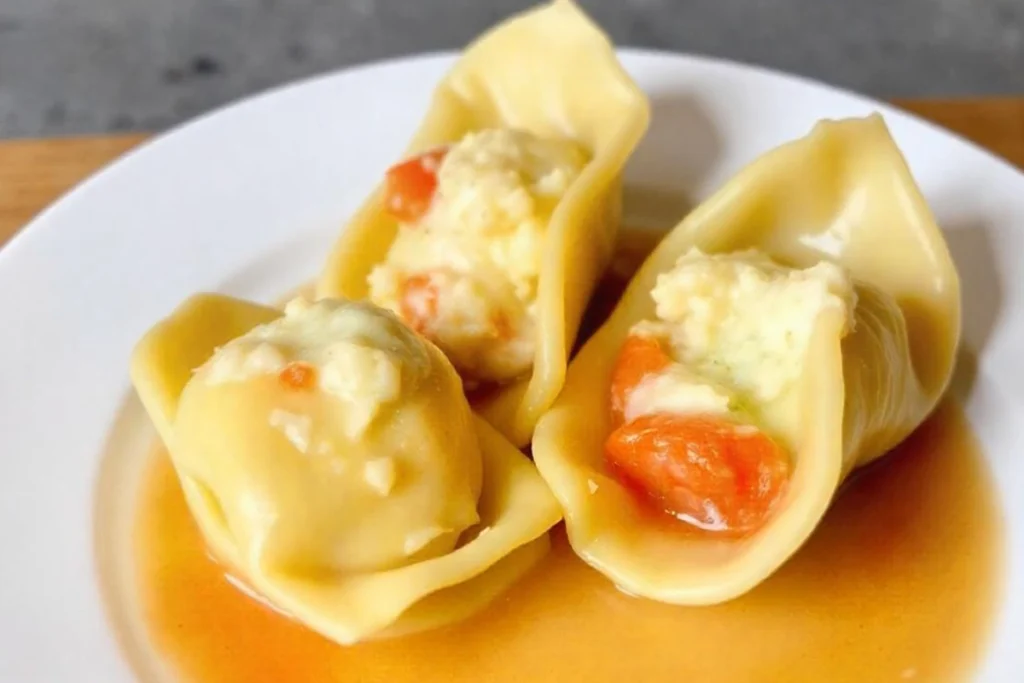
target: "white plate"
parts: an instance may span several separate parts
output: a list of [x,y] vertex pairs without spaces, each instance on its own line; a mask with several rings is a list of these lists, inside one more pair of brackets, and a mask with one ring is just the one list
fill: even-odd
[[[39,217],[0,254],[0,553],[0,679],[15,681],[128,681],[133,675],[108,624],[98,585],[94,533],[109,541],[127,521],[114,495],[95,500],[98,484],[107,492],[125,484],[100,470],[101,454],[120,452],[136,457],[143,419],[130,391],[125,364],[135,340],[158,318],[195,290],[217,290],[268,302],[314,274],[335,231],[400,151],[424,110],[431,89],[453,59],[444,55],[399,60],[330,75],[264,94],[201,119],[151,142],[89,180]],[[948,237],[963,279],[966,358],[976,360],[976,374],[956,382],[995,475],[1005,516],[1010,579],[978,679],[984,681],[1024,680],[1024,517],[1024,441],[1020,424],[1024,400],[1024,268],[1024,176],[987,153],[894,108],[814,83],[750,67],[692,57],[625,50],[623,62],[653,98],[654,125],[629,167],[628,182],[703,196],[763,150],[807,132],[816,119],[883,112]],[[117,568],[107,567],[109,583],[124,580]],[[119,602],[114,612],[132,610]]]

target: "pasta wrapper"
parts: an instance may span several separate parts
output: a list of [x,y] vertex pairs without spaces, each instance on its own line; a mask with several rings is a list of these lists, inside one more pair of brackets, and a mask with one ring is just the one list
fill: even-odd
[[[534,460],[564,508],[570,541],[578,554],[628,592],[673,604],[712,604],[734,598],[756,586],[791,556],[815,529],[846,475],[890,450],[920,424],[937,403],[951,377],[960,329],[960,284],[946,244],[880,115],[819,123],[807,137],[775,149],[754,162],[684,219],[662,242],[638,271],[611,317],[573,360],[562,395],[539,423],[533,443]],[[795,463],[789,488],[767,524],[749,537],[729,540],[693,532],[668,517],[652,513],[603,469],[603,442],[611,430],[607,404],[611,367],[632,324],[655,316],[650,293],[657,277],[693,246],[711,254],[758,248],[783,264],[804,268],[825,259],[846,267],[857,287],[854,329],[844,337],[845,316],[836,309],[819,313],[793,400],[775,412],[782,440],[791,447]]]
[[[607,37],[569,0],[558,0],[505,21],[470,45],[436,89],[428,113],[403,156],[410,157],[434,147],[459,140],[473,130],[501,127],[520,128],[545,137],[570,137],[585,148],[592,159],[554,210],[547,228],[538,285],[536,348],[531,376],[494,392],[475,407],[517,447],[527,444],[539,416],[551,405],[563,385],[568,355],[574,343],[580,320],[597,280],[608,263],[621,216],[623,166],[646,130],[650,114],[647,98],[623,70]],[[347,224],[330,255],[318,283],[317,295],[362,300],[368,293],[367,278],[373,267],[384,260],[397,233],[398,224],[384,209],[382,188],[378,188]]]
[[[210,488],[178,471],[187,503],[214,555],[277,608],[337,642],[347,644],[370,638],[424,630],[466,617],[482,608],[537,563],[550,546],[546,531],[560,519],[560,509],[529,460],[483,420],[474,416],[474,426],[480,446],[483,469],[483,484],[478,504],[480,523],[466,532],[453,552],[386,571],[326,575],[282,569],[248,561],[240,553]],[[141,339],[132,357],[131,372],[136,390],[174,461],[175,443],[175,419],[179,398],[192,373],[212,355],[216,347],[282,315],[280,311],[220,295],[200,294],[193,297]]]

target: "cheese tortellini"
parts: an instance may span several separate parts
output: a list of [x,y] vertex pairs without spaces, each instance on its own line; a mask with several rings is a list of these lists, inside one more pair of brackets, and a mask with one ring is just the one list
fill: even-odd
[[[674,604],[710,604],[734,598],[757,585],[790,557],[814,530],[846,475],[894,447],[927,417],[950,381],[960,330],[960,286],[947,246],[881,117],[821,122],[808,136],[763,155],[697,208],[668,235],[638,271],[612,315],[572,362],[562,394],[538,425],[532,447],[537,466],[563,506],[571,544],[583,559],[630,593]],[[650,510],[652,503],[679,519]]]
[[538,418],[557,396],[564,380],[567,358],[590,294],[610,258],[621,214],[621,171],[648,126],[649,102],[622,68],[607,37],[570,0],[557,0],[504,22],[471,44],[435,91],[428,113],[400,162],[387,171],[383,186],[370,197],[342,232],[318,281],[318,295],[371,300],[392,310],[439,345],[454,363],[469,388],[483,384],[487,391],[475,392],[477,409],[517,446],[528,443]]
[[152,330],[138,345],[132,361],[133,381],[166,444],[194,516],[213,553],[275,606],[341,643],[434,626],[475,612],[528,569],[547,549],[546,531],[559,519],[558,507],[529,461],[469,410],[458,375],[441,352],[389,313],[368,303],[325,299],[313,303],[296,299],[283,312],[216,295],[197,295]]

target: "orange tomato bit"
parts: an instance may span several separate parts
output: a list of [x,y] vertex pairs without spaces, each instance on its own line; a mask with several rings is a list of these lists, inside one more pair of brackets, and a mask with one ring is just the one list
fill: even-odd
[[316,369],[308,363],[300,361],[294,361],[285,366],[280,372],[278,376],[279,382],[286,388],[292,390],[308,390],[313,388],[316,383]]
[[507,314],[504,311],[493,314],[492,321],[498,341],[507,341],[511,339],[515,336],[515,329]]
[[662,506],[665,511],[699,528],[736,535],[746,535],[760,528],[786,489],[790,474],[789,458],[784,449],[764,433],[748,425],[740,425],[719,417],[704,415],[691,416],[662,413],[642,416],[616,429],[605,442],[606,462],[622,481]]
[[670,364],[671,360],[658,339],[639,335],[630,335],[621,347],[612,372],[610,395],[610,405],[614,425],[621,423],[629,394],[647,375],[658,372]]
[[400,314],[404,321],[417,332],[424,333],[432,320],[436,317],[438,308],[438,292],[429,274],[415,274],[404,281],[400,297]]
[[404,223],[413,223],[423,216],[429,208],[437,187],[437,171],[443,158],[447,153],[447,148],[438,148],[424,153],[393,166],[386,172],[384,201],[387,212]]

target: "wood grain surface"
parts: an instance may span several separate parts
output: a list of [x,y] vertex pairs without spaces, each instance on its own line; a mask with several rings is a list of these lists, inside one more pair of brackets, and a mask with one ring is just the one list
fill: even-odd
[[[100,168],[145,140],[147,136],[137,134],[74,138],[0,141],[0,245],[8,239],[34,216],[73,186]],[[895,104],[953,131],[985,147],[1024,170],[1024,97],[939,100],[897,100]]]

